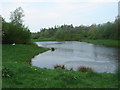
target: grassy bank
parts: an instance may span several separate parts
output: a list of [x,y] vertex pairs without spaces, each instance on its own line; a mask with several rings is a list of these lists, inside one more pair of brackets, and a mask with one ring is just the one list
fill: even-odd
[[95,44],[108,46],[115,47],[119,47],[120,49],[120,41],[112,40],[83,40],[83,41]]
[[3,45],[3,66],[4,74],[5,74],[3,78],[3,88],[114,88],[118,87],[118,81],[117,74],[100,73],[90,72],[78,72],[67,70],[63,70],[57,69],[53,70],[47,69],[43,69],[35,67],[30,66],[29,62],[33,56],[39,53],[41,53],[49,49],[47,49],[35,46],[36,45],[14,45],[16,46],[8,45]]
[[46,38],[44,39],[32,39],[33,42],[37,42],[44,41],[66,41],[64,40],[58,40],[52,39],[48,38],[50,39]]

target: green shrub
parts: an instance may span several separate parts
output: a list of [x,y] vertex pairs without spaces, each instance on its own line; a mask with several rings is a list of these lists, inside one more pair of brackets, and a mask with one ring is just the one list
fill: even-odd
[[14,25],[11,23],[5,23],[7,22],[3,23],[2,28],[3,28],[2,31],[3,29],[3,34],[2,39],[3,37],[2,42],[8,44],[16,43],[21,44],[25,44],[30,43],[31,39],[31,34],[29,30],[27,28]]
[[2,69],[2,77],[5,78],[9,78],[13,77],[13,72],[9,69],[5,67]]

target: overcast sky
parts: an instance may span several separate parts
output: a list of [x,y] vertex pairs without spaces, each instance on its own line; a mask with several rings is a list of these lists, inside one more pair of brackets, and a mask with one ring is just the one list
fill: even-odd
[[6,21],[9,21],[10,16],[10,12],[13,11],[18,7],[22,7],[24,11],[25,17],[23,18],[24,20],[25,25],[28,26],[31,32],[35,32],[40,31],[41,27],[42,28],[54,27],[55,25],[72,24],[75,26],[84,25],[99,24],[104,23],[110,21],[114,21],[116,16],[118,15],[118,1],[120,0],[0,0],[0,14],[4,17]]

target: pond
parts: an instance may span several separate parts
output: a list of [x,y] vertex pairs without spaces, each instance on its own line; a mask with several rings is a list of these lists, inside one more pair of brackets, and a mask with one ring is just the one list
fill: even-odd
[[50,50],[38,55],[33,58],[31,62],[32,66],[36,66],[42,68],[46,68],[53,69],[55,65],[65,65],[66,70],[67,69],[69,69],[73,68],[73,70],[77,70],[79,66],[80,67],[83,66],[87,67],[91,67],[95,72],[103,72],[114,73],[116,70],[118,66],[118,50],[117,48],[113,48],[100,45],[95,45],[90,43],[75,41],[46,41],[42,42],[36,42],[37,45],[43,47],[51,48],[55,48],[55,50],[53,51]]

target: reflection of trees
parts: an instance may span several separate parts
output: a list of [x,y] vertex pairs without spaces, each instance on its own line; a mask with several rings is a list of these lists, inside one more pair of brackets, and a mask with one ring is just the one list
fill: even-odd
[[93,47],[93,52],[95,61],[97,61],[98,54],[97,51],[95,44]]
[[62,48],[58,49],[59,51],[64,53],[64,55],[71,55],[69,54],[74,55],[73,52],[74,54],[74,50],[73,49],[65,48]]
[[[120,50],[113,48],[109,48],[102,46],[98,46],[94,45],[93,48],[94,59],[96,60],[101,59],[102,62],[104,58],[104,62],[105,61],[107,60],[105,59],[113,61],[117,61],[118,59],[118,51]],[[102,58],[103,58],[103,59],[102,60]]]

